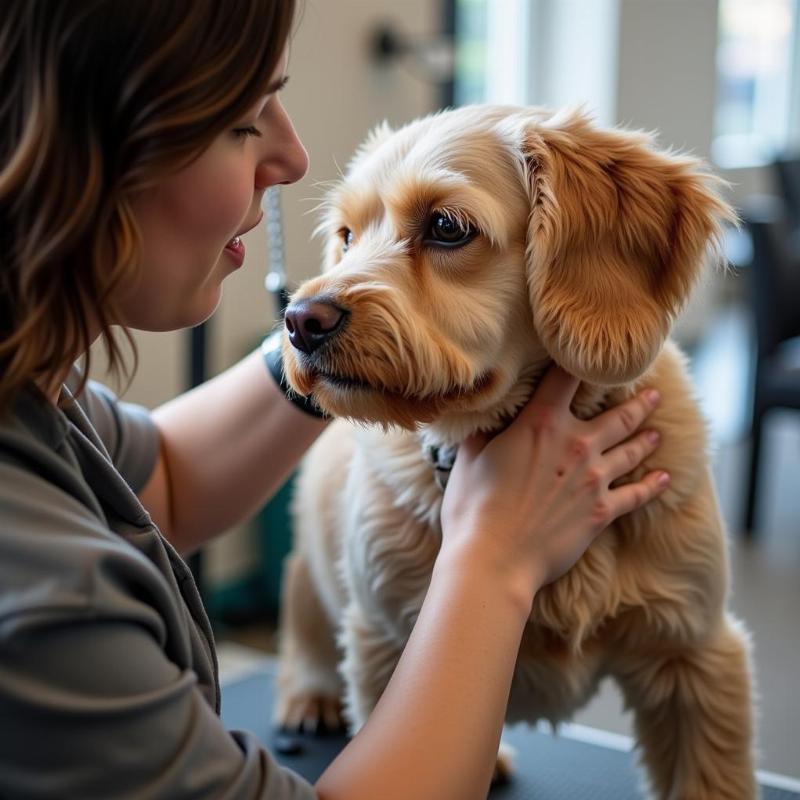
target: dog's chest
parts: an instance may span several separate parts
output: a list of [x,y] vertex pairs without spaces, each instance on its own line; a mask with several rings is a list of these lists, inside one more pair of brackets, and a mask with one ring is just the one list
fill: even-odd
[[[440,512],[443,492],[439,484],[444,467],[436,467],[416,436],[404,433],[384,433],[373,430],[354,429],[357,445],[354,451],[347,485],[341,568],[349,595],[369,614],[381,618],[385,627],[403,640],[410,634],[429,584],[434,562],[441,544]],[[607,603],[617,599],[576,591],[573,582],[558,583],[541,591],[537,617],[563,641],[576,637],[580,640],[591,634],[595,622],[610,612]],[[592,546],[584,563],[576,566],[577,571],[596,569],[598,561],[610,572],[613,550],[610,541]]]
[[341,531],[343,537],[340,568],[348,594],[370,617],[381,619],[384,627],[403,643],[410,634],[429,584],[434,562],[441,544],[440,514],[442,491],[437,484],[434,468],[426,459],[415,436],[401,432],[382,433],[376,430],[353,429],[356,441],[346,487],[347,502]]

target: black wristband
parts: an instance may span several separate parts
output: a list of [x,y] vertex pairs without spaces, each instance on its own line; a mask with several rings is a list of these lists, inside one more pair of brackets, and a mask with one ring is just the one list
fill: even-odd
[[283,364],[281,341],[282,343],[282,333],[277,331],[263,340],[261,347],[262,356],[269,372],[288,400],[299,409],[312,416],[321,419],[328,419],[329,417],[316,403],[311,396],[306,397],[293,390],[286,380]]

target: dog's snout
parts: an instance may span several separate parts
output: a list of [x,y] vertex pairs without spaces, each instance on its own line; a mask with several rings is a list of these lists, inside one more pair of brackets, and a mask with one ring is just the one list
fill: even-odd
[[309,354],[316,350],[340,329],[348,313],[327,298],[312,298],[291,303],[286,310],[284,320],[285,325],[291,344],[296,348]]

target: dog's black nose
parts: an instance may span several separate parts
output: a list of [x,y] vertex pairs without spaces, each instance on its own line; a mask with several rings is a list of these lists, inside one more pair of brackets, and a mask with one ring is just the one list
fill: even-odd
[[291,303],[286,310],[284,320],[291,344],[296,348],[309,354],[321,346],[340,329],[346,316],[347,312],[326,298],[311,298]]

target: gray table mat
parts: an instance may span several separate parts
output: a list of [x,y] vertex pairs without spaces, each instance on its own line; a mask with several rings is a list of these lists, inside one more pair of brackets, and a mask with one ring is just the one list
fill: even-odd
[[[490,800],[641,800],[644,796],[639,787],[641,780],[634,753],[574,739],[564,735],[554,735],[523,724],[506,728],[503,738],[517,750],[514,776],[507,784],[494,786],[489,796]],[[268,658],[263,665],[222,686],[222,718],[228,728],[252,731],[279,761],[314,782],[346,743],[346,738],[340,735],[324,734],[320,736],[294,735],[291,742],[299,751],[295,753],[280,752],[288,743],[273,730],[272,723],[274,661]],[[798,800],[800,793],[762,784],[762,800]]]

